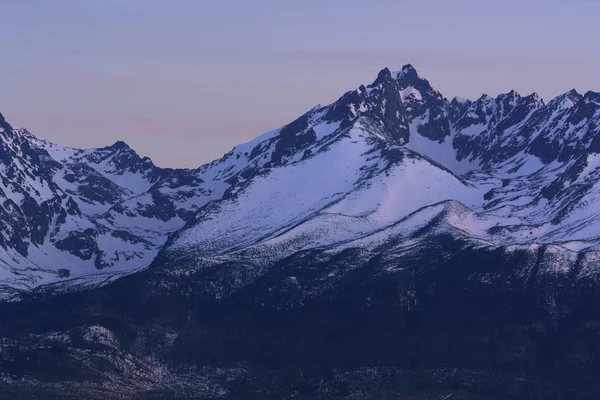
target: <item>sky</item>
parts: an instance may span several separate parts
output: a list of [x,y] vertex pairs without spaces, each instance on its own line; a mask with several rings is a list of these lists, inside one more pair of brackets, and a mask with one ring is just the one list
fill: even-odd
[[506,0],[500,1],[452,0],[395,1],[389,0],[314,0],[292,1],[270,0],[112,0],[92,1],[70,0],[0,0],[0,111],[14,127],[26,127],[36,135],[64,145],[76,147],[101,147],[123,139],[140,154],[151,157],[158,166],[194,168],[223,155],[236,145],[289,122],[317,104],[330,104],[345,92],[373,81],[381,68],[399,69],[408,62],[448,99],[457,96],[476,99],[483,93],[494,95],[514,89],[524,95],[535,91],[547,100],[574,88],[584,94],[587,90],[600,91],[600,0]]

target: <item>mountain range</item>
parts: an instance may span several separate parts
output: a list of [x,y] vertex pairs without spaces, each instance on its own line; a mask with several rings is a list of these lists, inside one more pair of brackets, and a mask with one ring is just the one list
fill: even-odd
[[[600,93],[570,91],[546,103],[536,93],[524,96],[513,91],[493,97],[485,95],[476,100],[447,99],[409,64],[396,71],[383,69],[372,84],[347,92],[331,105],[314,107],[284,127],[269,132],[196,169],[161,169],[121,141],[104,148],[81,150],[53,144],[0,119],[0,257],[1,335],[0,368],[6,389],[18,395],[43,393],[109,396],[126,387],[132,395],[207,398],[262,398],[258,388],[270,381],[273,398],[369,398],[404,393],[461,398],[595,398],[600,392],[600,311]],[[284,368],[308,374],[305,382],[285,375]],[[102,357],[102,372],[84,360],[89,357]],[[47,374],[48,366],[57,364],[61,373]]]

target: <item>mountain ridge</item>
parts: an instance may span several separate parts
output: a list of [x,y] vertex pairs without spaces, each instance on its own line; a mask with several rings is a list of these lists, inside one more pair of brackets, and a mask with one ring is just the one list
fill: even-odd
[[[13,285],[19,290],[59,281],[57,269],[68,269],[73,276],[80,277],[98,272],[103,276],[118,265],[129,265],[118,270],[119,274],[135,271],[150,264],[159,251],[179,237],[197,221],[214,214],[211,210],[238,196],[275,171],[319,159],[325,154],[323,167],[326,171],[330,150],[342,145],[349,153],[340,152],[335,161],[344,163],[349,156],[362,158],[362,162],[349,167],[358,178],[344,197],[368,184],[380,174],[395,171],[395,165],[411,158],[447,171],[466,187],[479,187],[481,199],[469,205],[476,211],[529,210],[522,227],[547,223],[541,220],[531,221],[530,215],[543,214],[535,206],[544,200],[551,201],[564,191],[570,193],[571,203],[554,201],[554,219],[560,222],[579,201],[595,201],[594,186],[590,179],[576,187],[569,184],[584,174],[595,176],[596,172],[586,169],[600,148],[597,132],[600,119],[600,94],[589,91],[583,96],[572,90],[546,103],[534,93],[523,97],[514,90],[494,97],[483,95],[476,100],[449,101],[420,76],[412,65],[407,64],[397,71],[382,69],[373,83],[345,93],[335,102],[326,106],[316,106],[289,124],[235,147],[221,158],[194,169],[157,168],[149,158],[140,156],[122,140],[101,148],[82,150],[60,146],[35,137],[25,129],[14,129],[1,117],[4,143],[13,143],[13,150],[3,152],[7,164],[15,164],[8,154],[41,163],[40,183],[30,184],[32,194],[38,193],[37,185],[47,182],[52,188],[56,212],[67,217],[51,217],[52,211],[37,211],[51,196],[34,197],[26,213],[44,214],[41,233],[21,233],[2,243],[9,250],[4,262],[16,275],[13,263],[38,272]],[[40,264],[39,258],[58,257],[54,263],[63,265]],[[112,237],[103,249],[92,243],[108,236]],[[513,200],[521,203],[529,199],[530,207],[510,205]],[[40,254],[29,262],[29,248]],[[524,185],[535,187],[541,194],[526,191]],[[454,200],[450,194],[442,194],[444,198],[432,197],[441,200]],[[425,190],[417,185],[413,191],[417,195]],[[309,185],[312,180],[295,176]],[[27,185],[22,177],[15,185]],[[429,202],[427,193],[421,201]]]
[[53,145],[1,123],[0,153],[0,391],[16,398],[191,398],[310,398],[459,398],[468,400],[541,398],[554,400],[599,398],[600,361],[600,147],[600,96],[568,92],[545,104],[536,94],[523,97],[516,92],[469,101],[447,100],[409,65],[396,73],[384,68],[372,84],[347,92],[331,105],[314,107],[290,123],[236,147],[221,158],[192,170],[160,169],[122,143],[97,149],[79,150]]

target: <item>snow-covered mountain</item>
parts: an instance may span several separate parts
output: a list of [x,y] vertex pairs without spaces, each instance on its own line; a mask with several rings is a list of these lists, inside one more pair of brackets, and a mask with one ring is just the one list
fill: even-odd
[[101,149],[79,150],[56,145],[37,138],[24,129],[14,129],[0,116],[0,231],[0,280],[7,294],[13,289],[27,289],[73,277],[89,277],[96,274],[100,281],[147,266],[165,241],[169,233],[182,227],[195,210],[213,198],[221,197],[223,190],[217,193],[218,186],[207,188],[197,171],[164,169],[154,166],[150,159],[140,157],[122,141]]
[[[233,159],[242,161],[245,169],[232,180],[224,198],[200,209],[193,222],[173,236],[155,263],[169,272],[184,272],[226,262],[243,263],[251,272],[249,280],[277,261],[301,251],[321,249],[337,253],[349,248],[377,249],[381,244],[399,237],[407,237],[425,227],[433,233],[442,228],[454,236],[467,238],[483,246],[526,249],[534,253],[539,245],[552,245],[563,258],[577,258],[578,252],[591,259],[598,259],[600,206],[598,202],[600,95],[589,91],[584,97],[573,90],[545,104],[535,93],[524,97],[513,91],[494,98],[485,95],[475,101],[456,99],[448,101],[409,65],[398,71],[382,70],[372,84],[347,93],[332,105],[314,108],[287,126],[236,148],[218,163]],[[416,242],[406,239],[403,246],[414,246]]]
[[16,398],[122,398],[125,392],[136,398],[400,398],[500,398],[597,399],[600,395],[600,295],[600,93],[571,91],[546,103],[535,94],[522,96],[514,92],[471,100],[444,98],[408,64],[398,71],[382,70],[373,83],[348,92],[331,105],[314,107],[291,123],[238,146],[219,159],[193,170],[160,169],[121,142],[101,149],[78,150],[51,144],[0,119],[0,292],[3,299],[24,301],[0,301],[0,391]]
[[567,256],[584,250],[591,258],[600,242],[596,224],[600,215],[598,179],[600,175],[600,93],[571,91],[545,104],[535,93],[524,97],[513,91],[494,98],[484,95],[475,101],[445,98],[409,64],[398,71],[382,70],[372,84],[348,92],[332,105],[315,107],[291,123],[237,147],[223,157],[192,171],[157,168],[148,158],[141,158],[122,141],[101,149],[78,150],[49,143],[22,129],[14,129],[0,117],[1,206],[0,279],[7,293],[51,284],[96,285],[152,264],[173,272],[231,261],[246,263],[254,276],[273,263],[299,251],[318,248],[342,249],[352,246],[371,246],[422,227],[415,220],[428,221],[434,211],[453,233],[488,246],[523,247],[552,244]]

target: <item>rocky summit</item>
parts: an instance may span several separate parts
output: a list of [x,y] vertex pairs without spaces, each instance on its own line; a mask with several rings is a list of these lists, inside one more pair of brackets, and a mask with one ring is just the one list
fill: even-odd
[[0,388],[7,398],[101,398],[388,399],[596,399],[600,393],[600,93],[570,91],[546,103],[536,94],[508,93],[471,100],[445,98],[409,64],[397,71],[382,70],[372,84],[347,92],[333,104],[314,107],[294,121],[235,148],[221,158],[194,170],[161,169],[122,142],[104,148],[81,150],[53,144],[0,119]]

